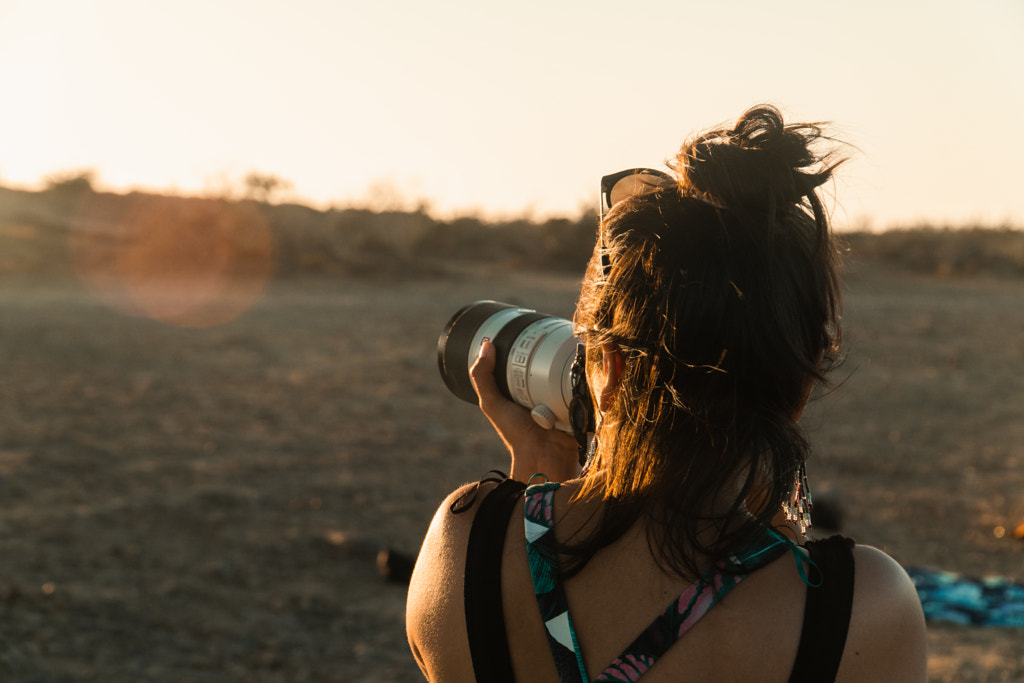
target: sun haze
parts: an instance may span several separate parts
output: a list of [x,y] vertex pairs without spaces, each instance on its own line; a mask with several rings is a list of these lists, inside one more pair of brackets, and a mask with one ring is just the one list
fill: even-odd
[[0,183],[32,186],[61,169],[95,168],[101,187],[120,190],[138,187],[194,194],[255,169],[293,182],[295,199],[323,206],[363,199],[377,187],[425,200],[441,215],[476,209],[488,213],[571,214],[596,202],[596,178],[620,168],[661,164],[687,133],[733,118],[753,103],[774,102],[792,120],[833,120],[840,136],[857,146],[838,183],[837,223],[1024,224],[1024,196],[1015,185],[1024,139],[1014,131],[1023,108],[1024,6],[1015,0],[929,3],[927,11],[892,2],[766,4],[750,2],[700,3],[524,2],[502,6],[464,1],[298,2],[180,0],[174,3],[50,0],[0,1]]

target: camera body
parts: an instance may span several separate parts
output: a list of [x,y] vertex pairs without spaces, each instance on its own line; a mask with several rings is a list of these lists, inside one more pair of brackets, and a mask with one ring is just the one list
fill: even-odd
[[438,364],[441,375],[450,391],[458,397],[471,403],[477,403],[477,396],[468,372],[475,362],[483,339],[489,338],[496,350],[495,377],[500,391],[509,399],[529,409],[535,421],[546,429],[554,428],[570,434],[574,433],[571,415],[575,391],[578,398],[581,383],[586,393],[582,364],[575,361],[582,347],[574,335],[571,321],[510,304],[483,299],[465,306],[452,316],[438,340]]

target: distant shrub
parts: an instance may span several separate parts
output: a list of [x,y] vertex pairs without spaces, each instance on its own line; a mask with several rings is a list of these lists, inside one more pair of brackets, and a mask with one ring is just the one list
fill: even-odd
[[251,171],[245,175],[242,180],[245,198],[260,202],[269,202],[277,196],[294,188],[294,183],[273,174]]
[[78,195],[88,192],[92,192],[96,178],[96,172],[91,169],[79,169],[62,171],[49,175],[45,180],[46,191],[59,195]]

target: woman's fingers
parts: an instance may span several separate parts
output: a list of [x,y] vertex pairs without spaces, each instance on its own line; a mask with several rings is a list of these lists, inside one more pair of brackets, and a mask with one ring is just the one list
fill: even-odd
[[574,438],[557,430],[545,430],[535,422],[527,409],[506,398],[500,391],[494,376],[496,353],[494,346],[489,340],[484,340],[477,359],[469,373],[477,393],[480,408],[498,433],[512,455],[512,477],[525,482],[533,473],[544,472],[552,481],[564,481],[574,477],[579,472]]
[[496,351],[490,340],[484,339],[476,361],[470,370],[470,376],[477,393],[479,406],[485,415],[491,422],[510,449],[512,445],[509,432],[522,429],[527,429],[534,424],[526,409],[516,404],[504,396],[499,389],[494,374],[496,359]]
[[485,408],[485,404],[491,404],[499,400],[505,400],[498,389],[494,374],[496,360],[494,346],[486,337],[482,343],[476,361],[470,369],[470,377],[476,391],[481,408]]

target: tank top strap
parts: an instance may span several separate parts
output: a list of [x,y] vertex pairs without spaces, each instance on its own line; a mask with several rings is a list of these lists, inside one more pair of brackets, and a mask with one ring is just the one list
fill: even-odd
[[528,560],[535,594],[545,628],[547,639],[560,680],[564,683],[589,683],[570,614],[563,584],[558,573],[558,557],[554,542],[554,534],[550,532],[554,525],[553,514],[554,493],[559,487],[557,481],[528,487],[526,491],[524,509]]

